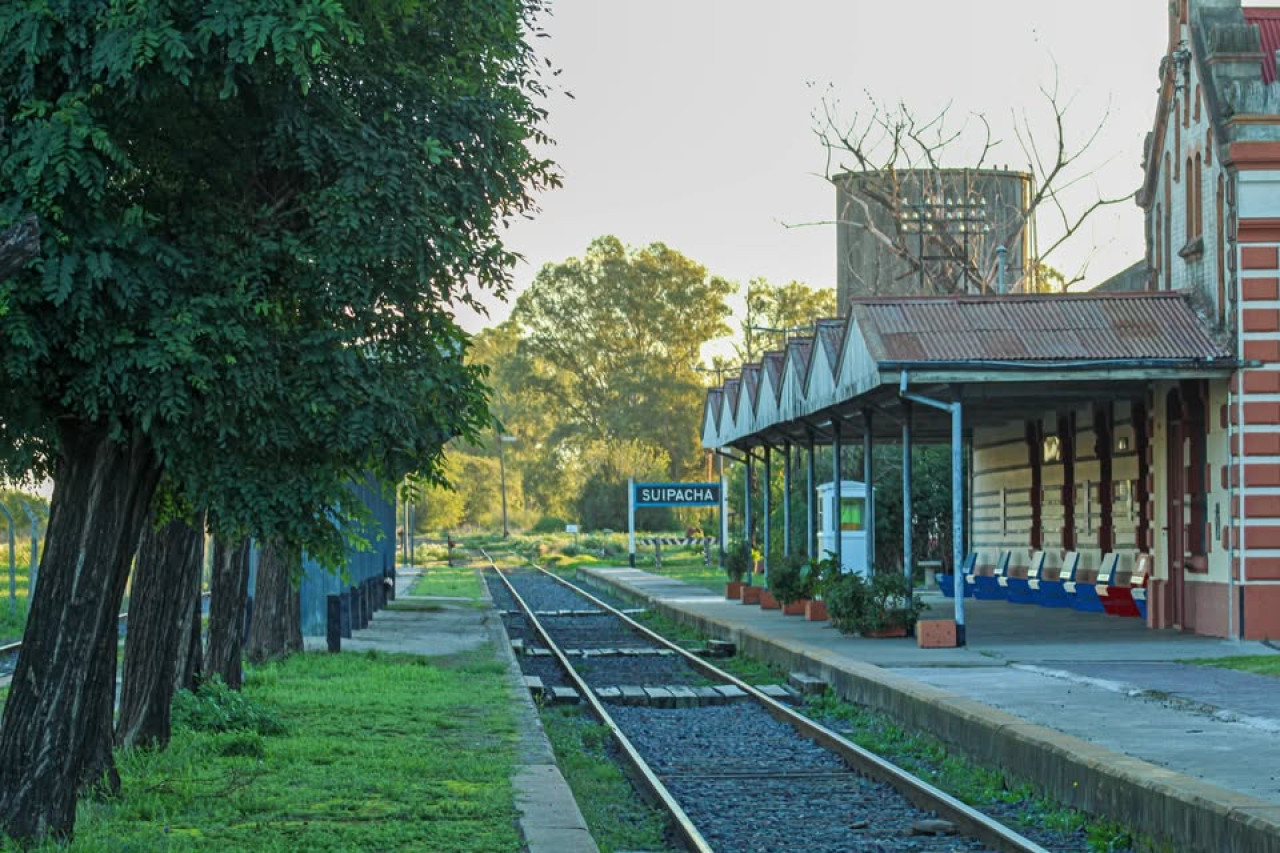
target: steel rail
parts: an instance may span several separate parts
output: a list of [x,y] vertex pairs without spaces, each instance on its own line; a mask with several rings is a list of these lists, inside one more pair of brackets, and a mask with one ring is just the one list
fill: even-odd
[[714,853],[713,849],[697,829],[686,813],[622,731],[596,696],[543,627],[533,611],[515,589],[487,552],[480,548],[483,555],[529,621],[532,628],[553,655],[589,707],[593,715],[606,727],[624,755],[636,779],[646,791],[670,817],[678,834],[694,853]]
[[919,808],[934,812],[961,828],[967,836],[1003,853],[1050,853],[1046,849],[994,819],[967,805],[952,796],[763,693],[740,679],[668,640],[580,587],[528,560],[533,568],[583,596],[655,642],[677,653],[702,673],[727,682],[741,689],[763,706],[774,718],[792,725],[802,734],[841,756],[851,767],[868,777],[890,785]]

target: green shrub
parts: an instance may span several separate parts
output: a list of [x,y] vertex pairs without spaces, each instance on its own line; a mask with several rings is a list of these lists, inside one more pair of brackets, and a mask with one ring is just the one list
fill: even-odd
[[748,541],[740,539],[735,539],[730,541],[725,558],[725,571],[730,582],[741,582],[751,567],[753,553]]
[[925,606],[923,602],[913,596],[911,585],[903,573],[892,571],[876,573],[869,582],[857,573],[843,574],[827,583],[824,590],[824,596],[831,621],[842,633],[877,633],[893,627],[902,626],[909,630],[913,628]]
[[870,588],[866,581],[858,573],[847,573],[827,580],[824,587],[823,596],[831,623],[843,633],[852,634],[862,630],[870,596]]
[[564,532],[567,523],[564,519],[553,516],[544,516],[535,523],[529,532],[536,534],[547,534]]
[[794,554],[778,558],[775,564],[770,566],[768,582],[769,590],[778,601],[785,606],[811,596],[811,581],[812,573],[809,559],[802,555]]
[[274,712],[257,704],[238,691],[233,690],[216,676],[204,683],[194,692],[182,690],[175,695],[172,705],[172,727],[205,732],[251,732],[260,735],[283,734],[288,729]]

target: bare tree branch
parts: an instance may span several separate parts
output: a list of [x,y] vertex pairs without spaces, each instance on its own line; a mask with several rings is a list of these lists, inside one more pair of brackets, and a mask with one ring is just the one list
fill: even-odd
[[0,233],[0,280],[6,279],[18,272],[25,264],[39,253],[40,243],[40,230],[36,215],[28,214]]

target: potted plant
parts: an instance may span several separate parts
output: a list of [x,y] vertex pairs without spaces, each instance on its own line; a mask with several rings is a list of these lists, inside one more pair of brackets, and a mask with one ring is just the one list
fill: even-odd
[[831,621],[836,628],[845,634],[854,634],[860,631],[864,621],[870,595],[870,586],[859,573],[846,573],[827,578],[824,583],[822,595]]
[[808,599],[805,604],[805,616],[808,621],[828,621],[829,614],[824,594],[829,585],[838,579],[841,575],[831,552],[827,552],[827,556],[821,559],[811,558],[806,567],[808,594]]
[[729,545],[726,551],[724,567],[728,580],[726,586],[726,598],[732,600],[742,599],[743,579],[750,568],[751,562],[751,550],[749,544],[745,540],[735,539],[730,541]]
[[864,636],[905,636],[913,632],[920,615],[926,607],[925,603],[914,596],[912,581],[902,571],[891,571],[874,573],[870,586],[869,608],[865,616],[866,622],[860,633]]
[[802,615],[805,610],[805,602],[810,596],[811,577],[808,559],[801,555],[794,554],[781,557],[775,566],[771,567],[769,578],[769,589],[775,599],[781,604],[784,615]]
[[856,574],[843,575],[828,587],[826,597],[832,621],[842,633],[856,633],[865,637],[902,637],[911,632],[926,606],[924,602],[914,597],[911,583],[902,573],[890,571],[875,573],[869,581]]

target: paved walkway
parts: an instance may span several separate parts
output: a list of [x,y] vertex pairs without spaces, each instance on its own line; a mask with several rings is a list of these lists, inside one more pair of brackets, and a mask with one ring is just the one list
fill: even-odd
[[[825,677],[849,698],[889,711],[906,724],[928,729],[985,760],[1044,786],[1062,800],[1151,832],[1179,832],[1179,850],[1280,851],[1280,680],[1187,663],[1192,660],[1248,654],[1280,654],[1269,646],[1146,629],[1140,620],[1002,602],[966,600],[968,646],[961,649],[919,649],[914,638],[870,640],[843,636],[830,626],[726,600],[705,590],[631,568],[583,569],[584,575],[638,597],[713,636],[736,640],[744,651]],[[951,617],[953,601],[928,594],[934,619]]]
[[[507,678],[520,732],[518,765],[513,780],[520,827],[528,853],[599,853],[571,792],[559,770],[518,665],[511,652],[500,618],[492,607],[478,609],[470,599],[426,598],[407,595],[418,573],[401,571],[397,578],[397,600],[437,604],[430,610],[384,610],[374,614],[368,627],[342,640],[342,651],[382,650],[432,656],[452,655],[490,645],[508,665]],[[324,650],[327,642],[324,637],[306,637],[307,650]]]

